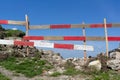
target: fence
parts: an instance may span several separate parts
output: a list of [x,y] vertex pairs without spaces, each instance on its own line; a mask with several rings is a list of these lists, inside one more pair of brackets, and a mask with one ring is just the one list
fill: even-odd
[[[23,40],[25,41],[13,41],[13,44],[16,45],[34,46],[38,47],[42,47],[57,48],[67,49],[80,50],[84,50],[84,58],[86,59],[87,56],[86,51],[86,50],[93,51],[93,46],[88,46],[86,45],[86,41],[106,41],[106,54],[107,52],[106,56],[108,56],[108,41],[120,41],[120,36],[107,36],[107,28],[118,28],[120,27],[120,23],[112,23],[106,24],[106,19],[104,19],[104,24],[83,24],[85,23],[81,24],[63,24],[57,25],[59,24],[53,25],[29,25],[29,22],[27,14],[25,17],[26,21],[21,21],[5,20],[0,20],[0,24],[6,24],[15,25],[19,25],[26,26],[26,36],[23,37]],[[28,35],[28,31],[34,29],[69,29],[72,28],[82,28],[83,30],[83,36],[30,36]],[[85,28],[105,28],[105,37],[101,37],[97,36],[95,37],[91,36],[87,36],[86,38]],[[84,42],[83,45],[77,45],[69,44],[65,44],[49,43],[47,41],[47,43],[39,41],[34,41],[36,40],[55,40],[70,41],[82,41]],[[28,49],[27,50],[27,54],[29,54]],[[29,42],[32,40],[33,40],[33,42]],[[1,40],[0,44],[2,42]]]

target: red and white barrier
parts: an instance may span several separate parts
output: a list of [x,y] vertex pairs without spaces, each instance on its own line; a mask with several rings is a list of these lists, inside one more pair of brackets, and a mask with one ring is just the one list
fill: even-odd
[[0,40],[0,44],[9,45],[13,45],[14,43],[14,41],[12,40]]
[[39,41],[29,41],[31,42],[25,41],[18,41],[14,40],[16,41],[12,40],[0,40],[0,44],[9,45],[17,45],[30,46],[40,47],[51,48],[57,48],[64,49],[77,50],[81,50],[94,51],[94,50],[93,46],[90,46],[86,45],[88,46],[83,45],[79,45],[67,44],[62,44],[54,43]]
[[[84,28],[82,27],[89,28],[104,28],[104,24],[57,24],[59,25],[55,24],[57,25],[32,25],[28,27],[31,29],[56,29],[69,28],[67,29],[72,28]],[[120,27],[120,23],[109,23],[111,24],[106,24],[107,28],[114,27]]]
[[[105,39],[105,37],[92,37],[78,36],[24,36],[23,39],[26,40],[63,40],[67,41],[65,40],[74,41],[72,40],[77,41],[85,41],[83,40],[92,41],[104,41]],[[108,39],[108,41],[120,41],[120,37],[118,36],[114,37],[116,36],[109,36]]]
[[86,45],[88,46],[83,45],[79,45],[67,44],[62,44],[54,43],[44,42],[38,41],[34,41],[34,46],[39,47],[53,48],[58,48],[65,49],[78,50],[84,50],[93,51],[94,50],[93,46],[90,46]]
[[17,25],[26,25],[26,22],[24,21],[19,21],[7,20],[0,20],[0,24],[4,24]]

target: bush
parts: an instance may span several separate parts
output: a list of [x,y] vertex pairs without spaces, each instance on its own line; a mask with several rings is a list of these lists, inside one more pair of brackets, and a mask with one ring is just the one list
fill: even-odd
[[22,37],[26,34],[25,33],[19,30],[9,30],[11,29],[5,31],[6,35],[6,37]]

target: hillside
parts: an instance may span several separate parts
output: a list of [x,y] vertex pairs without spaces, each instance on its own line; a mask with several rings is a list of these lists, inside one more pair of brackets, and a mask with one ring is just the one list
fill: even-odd
[[[0,45],[0,77],[1,75],[0,80],[119,80],[120,76],[119,74],[120,66],[120,48],[115,49],[111,51],[109,51],[109,58],[103,55],[105,55],[105,53],[98,54],[98,56],[96,57],[89,57],[86,62],[85,60],[81,58],[71,58],[65,59],[58,53],[48,50],[49,51],[43,50],[38,50],[37,48],[33,47],[23,46],[5,45]],[[6,30],[0,26],[0,34],[1,34],[0,38],[2,39],[6,37],[22,37],[26,34],[25,33],[19,30]],[[29,53],[28,57],[26,54],[27,54],[26,50],[28,48]]]
[[6,29],[4,29],[0,24],[0,39],[2,39],[6,37],[22,37],[26,34],[25,33],[19,30]]

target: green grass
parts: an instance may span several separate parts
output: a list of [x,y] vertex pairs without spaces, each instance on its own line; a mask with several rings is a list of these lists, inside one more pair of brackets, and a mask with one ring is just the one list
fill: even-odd
[[52,68],[52,67],[48,62],[44,60],[40,60],[39,58],[19,58],[11,57],[7,59],[8,60],[1,61],[0,65],[4,67],[9,70],[16,71],[17,73],[21,73],[28,77],[33,77],[37,75],[39,75],[43,73],[43,70],[48,70]]
[[69,69],[65,69],[67,70],[62,73],[65,75],[67,75],[72,76],[77,75],[81,73],[80,71],[73,68],[67,68]]
[[0,80],[11,80],[5,76],[4,75],[0,73]]
[[90,80],[120,80],[120,74],[117,72],[113,71],[110,71],[106,72],[99,72],[98,74],[94,74],[94,76],[92,73],[92,79]]
[[59,72],[54,72],[54,73],[49,76],[51,76],[56,77],[61,75],[61,73]]
[[85,71],[82,71],[81,74],[86,75],[91,77],[91,79],[89,80],[120,80],[120,73],[116,71],[111,70],[105,71],[98,71],[94,68],[92,68]]

